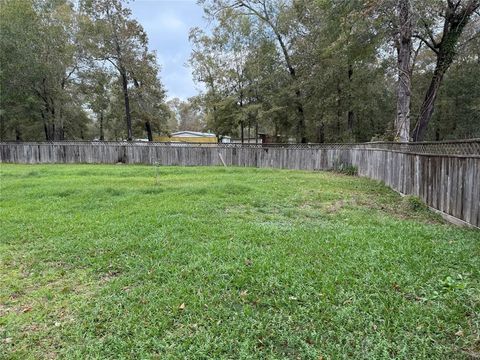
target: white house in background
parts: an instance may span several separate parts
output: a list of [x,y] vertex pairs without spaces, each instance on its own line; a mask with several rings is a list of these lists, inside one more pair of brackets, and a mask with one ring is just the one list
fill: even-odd
[[171,133],[171,136],[174,137],[178,137],[197,138],[216,138],[216,135],[212,133],[207,133],[191,131],[179,131],[177,132]]
[[231,137],[229,136],[222,136],[221,139],[221,143],[231,143]]
[[158,136],[154,137],[154,141],[165,142],[172,142],[183,143],[187,142],[194,143],[217,143],[217,138],[215,134],[211,133],[207,133],[191,131],[180,131],[172,133],[168,136]]

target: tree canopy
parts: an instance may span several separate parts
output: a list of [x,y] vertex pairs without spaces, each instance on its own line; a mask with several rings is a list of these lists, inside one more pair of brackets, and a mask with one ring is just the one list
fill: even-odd
[[167,99],[155,53],[149,49],[148,37],[141,24],[133,18],[127,2],[118,0],[0,0],[0,140],[126,139],[145,138],[152,140],[155,134],[167,134],[178,129],[215,132],[218,136],[227,135],[243,139],[267,135],[275,141],[318,142],[359,142],[375,140],[419,141],[480,137],[480,0],[391,0],[381,1],[291,0],[198,0],[211,25],[208,29],[191,28],[189,39],[192,49],[189,61],[193,78],[205,90],[190,99]]
[[141,25],[131,18],[131,11],[119,0],[83,0],[75,3],[68,0],[0,0],[0,69],[1,101],[0,105],[1,127],[0,133],[2,140],[45,140],[82,139],[126,139],[151,137],[152,129],[158,132],[166,131],[166,122],[169,116],[165,101],[165,91],[159,79],[159,68],[154,53],[148,50],[148,39]]
[[[314,142],[333,142],[383,140],[436,140],[480,136],[480,93],[475,82],[466,79],[480,78],[479,37],[479,0],[440,1],[422,0],[352,1],[344,2],[329,0],[201,0],[205,13],[216,26],[209,34],[196,28],[191,35],[193,50],[191,59],[196,80],[206,85],[206,91],[202,96],[207,114],[216,126],[223,124],[222,129],[240,138],[245,126],[273,135],[278,139]],[[245,106],[255,107],[246,116]]]

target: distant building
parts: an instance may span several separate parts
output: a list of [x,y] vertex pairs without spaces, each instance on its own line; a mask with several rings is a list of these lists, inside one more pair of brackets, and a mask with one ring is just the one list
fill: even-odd
[[221,143],[229,143],[233,142],[230,140],[232,140],[230,136],[221,136]]
[[154,137],[154,141],[163,142],[181,142],[202,143],[217,143],[218,140],[215,134],[211,133],[206,133],[191,131],[180,131],[172,133],[170,136],[158,136]]
[[212,133],[207,133],[191,131],[179,131],[171,134],[172,137],[186,137],[205,138],[216,138],[216,135]]

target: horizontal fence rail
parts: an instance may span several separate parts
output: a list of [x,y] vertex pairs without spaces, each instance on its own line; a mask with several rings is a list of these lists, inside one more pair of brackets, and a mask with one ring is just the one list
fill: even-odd
[[457,155],[480,155],[480,139],[470,139],[468,140],[456,140],[432,142],[403,143],[393,142],[344,143],[313,143],[305,144],[297,143],[293,144],[285,143],[261,143],[257,144],[247,143],[205,143],[183,142],[157,142],[135,141],[89,141],[73,140],[42,142],[0,142],[2,144],[43,145],[47,144],[56,145],[90,145],[94,146],[117,145],[133,147],[143,146],[150,147],[166,146],[171,147],[214,147],[237,148],[277,148],[300,149],[382,149],[388,150],[422,154]]
[[103,163],[150,164],[192,166],[217,166],[222,165],[233,166],[306,170],[330,170],[348,166],[357,166],[359,175],[383,182],[393,189],[403,194],[419,196],[426,204],[442,213],[463,221],[473,226],[480,227],[480,138],[475,140],[414,143],[395,143],[387,142],[352,144],[204,144],[133,142],[67,141],[63,142],[25,143],[5,142],[0,144],[0,163]]

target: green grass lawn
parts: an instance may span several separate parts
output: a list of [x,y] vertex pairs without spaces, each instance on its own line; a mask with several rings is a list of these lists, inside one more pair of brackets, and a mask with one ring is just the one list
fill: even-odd
[[115,165],[2,165],[1,169],[0,290],[0,357],[10,359],[68,358],[197,359],[219,358],[224,359],[270,358],[283,359],[395,358],[400,359],[429,358],[444,359],[480,357],[480,231],[454,227],[375,181],[330,173],[258,169],[160,167],[157,182],[154,167]]

